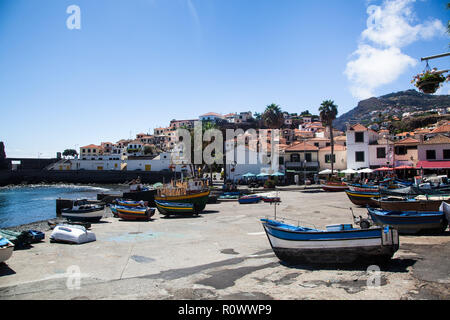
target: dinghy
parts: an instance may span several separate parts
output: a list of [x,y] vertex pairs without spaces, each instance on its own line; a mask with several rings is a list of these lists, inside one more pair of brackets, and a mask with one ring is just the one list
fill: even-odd
[[117,204],[121,206],[132,207],[146,207],[148,204],[148,202],[144,201],[138,201],[126,200],[116,199]]
[[359,261],[366,263],[379,262],[383,262],[390,259],[398,249],[399,245],[398,231],[387,226],[382,228],[359,229],[353,228],[351,224],[344,224],[327,226],[327,230],[321,230],[288,224],[280,221],[267,219],[261,219],[262,223],[270,244],[274,252],[279,259],[289,264],[310,263],[328,264],[329,263],[353,263]]
[[373,222],[377,225],[388,225],[398,230],[402,234],[414,234],[422,231],[429,232],[443,232],[447,227],[448,223],[443,211],[432,211],[428,212],[424,211],[397,211],[381,210],[368,207],[368,213]]
[[83,226],[72,225],[62,224],[58,224],[53,230],[50,236],[50,242],[56,242],[72,244],[80,244],[95,241],[96,237],[94,233],[86,230]]
[[375,198],[375,199],[380,197],[380,194],[377,192],[372,192],[354,191],[350,191],[346,190],[345,192],[352,203],[359,206],[365,206],[369,205],[373,207],[378,207],[378,204],[371,198]]
[[348,190],[349,186],[344,182],[327,181],[326,183],[321,185],[321,188],[325,191],[333,192],[337,192],[341,191]]
[[247,195],[249,196],[244,196],[240,197],[238,201],[239,201],[240,204],[246,204],[259,203],[257,202],[261,201],[261,196],[255,195]]
[[72,208],[66,208],[61,210],[61,216],[71,221],[92,222],[98,222],[103,216],[104,205],[93,204],[89,204],[84,200],[78,200],[74,202]]

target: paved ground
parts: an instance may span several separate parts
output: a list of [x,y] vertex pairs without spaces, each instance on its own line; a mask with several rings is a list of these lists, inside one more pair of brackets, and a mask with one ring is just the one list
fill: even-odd
[[[400,248],[389,265],[381,266],[380,286],[372,288],[374,273],[368,272],[366,266],[355,266],[351,268],[306,266],[288,266],[281,264],[272,251],[258,218],[274,215],[273,205],[262,203],[250,205],[239,205],[236,201],[207,205],[206,211],[198,217],[186,218],[165,218],[156,213],[153,222],[128,222],[110,217],[91,227],[97,238],[95,242],[79,245],[49,243],[50,230],[46,234],[46,240],[29,249],[15,251],[11,259],[6,264],[0,265],[0,299],[297,299],[450,299],[450,267],[449,230],[438,236],[400,236]],[[366,209],[354,207],[344,193],[329,193],[307,190],[279,192],[282,202],[277,208],[277,215],[301,221],[303,225],[312,225],[322,229],[326,224],[353,223],[349,207],[353,206],[355,214],[365,214]],[[78,270],[82,278],[75,277]]]

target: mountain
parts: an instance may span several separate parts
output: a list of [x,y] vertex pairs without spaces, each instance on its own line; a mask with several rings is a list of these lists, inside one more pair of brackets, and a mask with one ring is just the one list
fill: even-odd
[[450,107],[450,95],[436,95],[424,94],[413,89],[409,90],[392,93],[378,97],[374,97],[360,101],[356,107],[336,119],[333,123],[335,128],[345,131],[347,122],[359,122],[366,125],[376,121],[388,119],[391,116],[396,116],[401,119],[402,114],[409,112],[413,112],[430,111],[434,109]]

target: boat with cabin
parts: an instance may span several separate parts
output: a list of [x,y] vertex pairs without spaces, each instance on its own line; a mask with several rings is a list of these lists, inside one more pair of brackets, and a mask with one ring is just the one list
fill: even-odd
[[197,180],[179,181],[173,181],[169,184],[165,185],[157,190],[157,193],[154,198],[156,205],[156,201],[160,202],[187,203],[193,204],[194,210],[197,214],[204,210],[209,198],[210,192],[208,185],[208,180],[203,180],[195,179]]

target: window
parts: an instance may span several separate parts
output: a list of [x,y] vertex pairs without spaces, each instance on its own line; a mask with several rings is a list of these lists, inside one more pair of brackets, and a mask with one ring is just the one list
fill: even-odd
[[312,157],[311,153],[305,153],[305,159],[307,162],[311,162],[312,161]]
[[279,159],[279,163],[280,165],[284,165],[284,157],[281,157],[280,155]]
[[291,162],[300,162],[300,158],[299,154],[293,154],[290,156]]
[[407,150],[406,146],[399,146],[395,147],[395,154],[398,155],[403,155],[407,154]]
[[355,132],[355,142],[364,142],[364,132]]
[[[331,154],[326,154],[325,157],[325,162],[327,163],[331,163],[330,158],[331,160]],[[336,163],[336,156],[337,155],[333,154],[333,163]]]
[[314,143],[314,146],[319,147],[319,143]]
[[385,148],[377,148],[377,157],[378,159],[382,158],[386,158],[386,152]]
[[444,149],[443,152],[443,159],[450,159],[450,149]]
[[436,159],[436,151],[434,150],[426,150],[426,159],[428,160],[432,160]]
[[364,159],[364,151],[358,151],[360,152],[355,152],[355,161],[358,162],[362,162],[366,161]]

